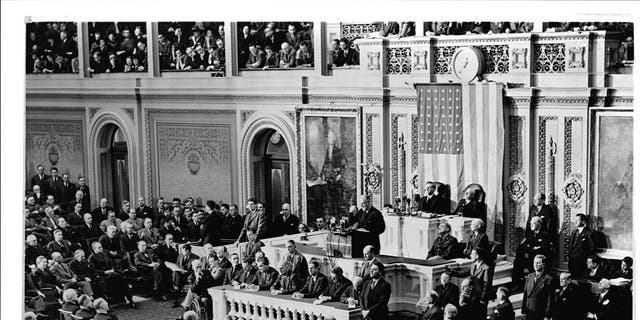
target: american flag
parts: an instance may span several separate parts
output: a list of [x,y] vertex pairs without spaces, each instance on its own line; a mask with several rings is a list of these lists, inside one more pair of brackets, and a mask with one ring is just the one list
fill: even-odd
[[470,183],[477,183],[483,186],[486,194],[485,201],[488,212],[488,220],[487,232],[491,235],[493,231],[493,222],[502,222],[502,187],[504,144],[504,121],[502,109],[502,85],[494,83],[475,83],[471,84],[416,84],[419,125],[419,134],[421,158],[418,170],[421,191],[426,181],[438,181],[451,185],[451,200],[457,202],[463,195],[464,188]]

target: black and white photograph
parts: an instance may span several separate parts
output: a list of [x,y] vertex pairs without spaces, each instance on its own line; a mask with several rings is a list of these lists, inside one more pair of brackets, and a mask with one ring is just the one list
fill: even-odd
[[633,274],[637,233],[634,151],[638,139],[634,60],[634,32],[640,6],[632,2],[576,1],[395,1],[259,2],[141,2],[2,1],[2,318],[32,320],[517,320],[638,320]]

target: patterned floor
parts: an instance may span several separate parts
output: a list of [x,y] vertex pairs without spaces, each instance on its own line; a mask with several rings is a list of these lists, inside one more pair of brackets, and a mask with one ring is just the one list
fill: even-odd
[[134,300],[139,308],[137,309],[132,309],[125,305],[113,306],[113,314],[117,316],[121,320],[172,320],[177,318],[182,315],[183,312],[181,307],[176,308],[172,308],[172,302],[158,301],[152,299],[134,296]]

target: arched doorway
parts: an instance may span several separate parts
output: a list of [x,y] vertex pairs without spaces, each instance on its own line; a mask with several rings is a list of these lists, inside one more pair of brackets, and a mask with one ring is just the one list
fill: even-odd
[[264,201],[266,205],[266,209],[268,214],[274,215],[280,212],[283,203],[291,203],[290,176],[290,166],[289,149],[286,142],[279,132],[273,129],[265,129],[257,134],[251,145],[251,153],[250,162],[252,167],[253,195],[260,201]]
[[124,132],[117,125],[109,123],[103,127],[98,137],[98,145],[97,152],[99,156],[98,162],[99,182],[102,193],[101,197],[107,198],[111,203],[114,208],[119,209],[123,200],[129,200],[130,195],[129,166],[128,147],[126,138]]

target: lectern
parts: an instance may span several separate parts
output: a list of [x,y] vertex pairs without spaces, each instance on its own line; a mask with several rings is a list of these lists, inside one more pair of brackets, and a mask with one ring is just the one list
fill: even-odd
[[353,231],[330,231],[325,234],[326,252],[327,256],[334,257],[351,258],[358,256],[353,256],[353,238],[351,232]]

